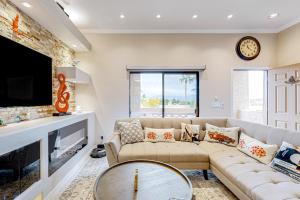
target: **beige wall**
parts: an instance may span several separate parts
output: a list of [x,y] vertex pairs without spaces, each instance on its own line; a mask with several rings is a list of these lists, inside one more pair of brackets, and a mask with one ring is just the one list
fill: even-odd
[[[276,35],[270,34],[252,35],[258,38],[261,43],[262,49],[260,56],[253,61],[243,61],[239,59],[235,52],[235,46],[237,42],[243,35],[237,34],[159,34],[155,35],[151,34],[87,34],[86,36],[93,46],[92,52],[77,54],[77,58],[81,61],[81,68],[90,74],[92,79],[91,85],[85,85],[77,86],[77,102],[84,109],[91,109],[96,110],[99,124],[99,133],[105,135],[105,140],[112,130],[115,119],[128,117],[129,104],[128,99],[128,80],[125,65],[161,65],[175,66],[190,65],[197,65],[206,64],[207,70],[200,75],[200,116],[207,117],[218,117],[230,115],[231,69],[237,67],[265,67],[274,66],[275,62],[275,55]],[[224,104],[224,109],[215,109],[211,108],[211,103],[216,95]]]
[[298,23],[298,24],[287,29],[283,31],[278,34],[277,53],[277,66],[282,67],[280,66],[290,65],[298,63],[300,63],[300,23]]

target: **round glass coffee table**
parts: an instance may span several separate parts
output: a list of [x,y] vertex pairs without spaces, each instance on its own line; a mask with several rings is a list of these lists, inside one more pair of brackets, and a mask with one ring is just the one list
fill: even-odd
[[[177,169],[167,164],[159,162],[147,160],[135,160],[118,164],[111,167],[101,174],[97,179],[94,188],[94,196],[95,200],[167,200],[192,200],[192,185],[188,178],[181,172]],[[134,186],[136,169],[138,170],[138,191],[135,192]]]

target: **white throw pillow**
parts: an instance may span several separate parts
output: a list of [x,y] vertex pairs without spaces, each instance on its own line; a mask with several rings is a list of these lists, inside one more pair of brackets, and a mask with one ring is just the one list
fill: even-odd
[[240,129],[239,127],[223,128],[215,126],[208,124],[206,124],[206,132],[204,140],[207,141],[211,142],[215,142],[225,144],[231,146],[236,146],[238,143],[238,134]]
[[181,141],[190,142],[195,141],[199,141],[200,139],[200,125],[193,125],[191,124],[181,123]]
[[157,129],[149,128],[145,127],[144,132],[145,130],[145,137],[144,141],[147,142],[175,142],[175,139],[174,134],[175,130],[174,128],[168,129]]
[[271,162],[275,155],[278,148],[278,147],[275,143],[274,145],[266,144],[260,141],[246,135],[247,134],[242,133],[240,137],[238,146],[237,147],[240,151],[261,162],[265,164],[269,164]]
[[130,122],[118,122],[118,128],[120,133],[121,139],[121,143],[122,145],[134,143],[139,142],[143,142],[144,136],[143,130],[142,129],[141,124],[139,120],[134,120]]
[[283,142],[281,146],[271,164],[271,167],[278,171],[279,171],[299,181],[300,181],[300,147],[298,146],[293,145],[286,142]]

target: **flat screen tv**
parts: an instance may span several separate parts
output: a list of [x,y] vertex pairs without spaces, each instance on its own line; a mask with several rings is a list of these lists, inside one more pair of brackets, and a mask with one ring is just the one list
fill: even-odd
[[52,105],[52,59],[49,57],[22,45],[4,37],[0,36],[0,103],[0,107],[30,106]]

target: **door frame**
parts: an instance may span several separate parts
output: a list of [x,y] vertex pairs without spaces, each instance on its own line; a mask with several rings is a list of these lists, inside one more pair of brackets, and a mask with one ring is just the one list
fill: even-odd
[[268,103],[269,99],[268,94],[269,94],[268,87],[268,76],[269,70],[272,68],[268,67],[235,67],[231,69],[230,80],[230,117],[234,118],[232,117],[234,116],[233,109],[233,76],[235,71],[263,71],[267,72],[264,75],[264,121],[263,123],[267,125],[269,124],[268,115],[268,110],[269,108]]

